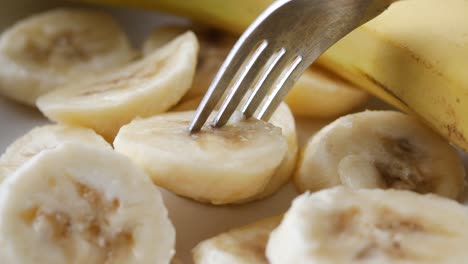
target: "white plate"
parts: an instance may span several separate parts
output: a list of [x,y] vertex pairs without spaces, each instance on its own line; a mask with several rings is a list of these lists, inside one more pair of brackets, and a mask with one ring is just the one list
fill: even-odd
[[[228,206],[218,207],[201,204],[176,196],[163,190],[166,205],[169,209],[171,219],[177,229],[177,257],[185,263],[192,263],[191,256],[191,250],[198,242],[234,227],[250,223],[263,218],[283,213],[288,208],[291,201],[297,194],[293,186],[290,183],[273,196],[264,200],[240,206]],[[0,97],[0,152],[3,152],[6,147],[17,138],[36,126],[49,123],[37,110],[16,104]],[[161,14],[132,10],[107,9],[120,20],[137,46],[155,26],[170,21],[182,21],[179,19],[168,17]],[[66,2],[54,1],[17,0],[13,1],[4,1],[0,10],[0,31],[18,19],[35,12],[57,6],[64,6]],[[329,121],[323,120],[301,120],[297,121],[300,140],[302,142]],[[389,108],[377,100],[373,100],[365,107],[373,109]]]

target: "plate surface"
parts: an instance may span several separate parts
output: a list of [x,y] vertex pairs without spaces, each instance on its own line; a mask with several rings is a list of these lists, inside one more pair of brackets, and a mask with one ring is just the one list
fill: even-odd
[[[263,218],[280,214],[287,210],[291,201],[298,193],[290,183],[273,196],[264,200],[239,206],[226,206],[218,207],[201,204],[187,199],[181,198],[163,190],[165,202],[169,210],[171,219],[176,228],[177,234],[177,257],[184,263],[192,263],[191,256],[191,250],[198,242],[234,227],[250,223]],[[16,104],[0,97],[0,153],[4,151],[6,147],[18,137],[24,134],[34,127],[49,123],[38,110]],[[114,15],[122,24],[136,45],[140,43],[151,30],[158,25],[169,22],[183,22],[183,20],[166,16],[161,14],[134,10],[112,9],[106,9]],[[0,11],[0,31],[17,20],[30,14],[58,6],[64,6],[66,2],[55,1],[15,0],[3,2]],[[326,120],[317,120],[297,119],[297,123],[300,142],[304,143],[312,134],[330,121]],[[389,107],[377,100],[372,100],[363,108],[376,109],[388,109]],[[468,165],[467,158],[464,154],[465,165]]]

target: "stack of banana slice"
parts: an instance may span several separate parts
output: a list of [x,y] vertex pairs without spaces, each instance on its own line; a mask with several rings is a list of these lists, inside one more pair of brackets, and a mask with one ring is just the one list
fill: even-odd
[[126,64],[132,60],[136,54],[125,34],[112,17],[104,13],[96,11],[67,9],[58,9],[22,20],[3,33],[0,38],[0,92],[7,97],[22,103],[34,106],[38,97],[67,83],[74,79],[78,84],[83,75],[98,74]]
[[[44,115],[58,124],[35,128],[14,142],[0,158],[0,263],[39,264],[87,263],[92,264],[175,263],[175,232],[158,187],[199,202],[217,205],[242,204],[271,196],[292,179],[301,194],[285,214],[232,230],[201,242],[192,251],[196,264],[368,263],[459,263],[468,257],[463,242],[468,239],[468,210],[457,202],[465,188],[465,170],[457,150],[415,117],[394,111],[366,111],[343,116],[367,100],[367,94],[337,75],[317,66],[311,66],[268,122],[245,118],[237,112],[225,127],[215,129],[207,124],[199,133],[190,134],[187,128],[202,97],[235,40],[233,35],[199,26],[164,26],[155,30],[144,43],[141,52],[135,51],[124,32],[111,17],[99,12],[77,9],[58,9],[25,19],[4,32],[0,38],[0,94],[22,103],[37,106]],[[298,144],[295,116],[322,118],[338,118],[319,131],[303,147]]]

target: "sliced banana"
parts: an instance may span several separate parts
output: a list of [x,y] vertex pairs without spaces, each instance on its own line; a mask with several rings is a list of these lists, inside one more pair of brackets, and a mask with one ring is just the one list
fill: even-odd
[[242,227],[234,229],[199,243],[193,250],[193,258],[195,264],[254,264],[269,264],[266,258],[265,250],[270,233],[280,224],[282,216],[278,216],[259,221],[255,223]]
[[162,48],[157,50],[151,55],[139,61],[129,65],[117,71],[109,73],[100,77],[74,84],[59,90],[54,91],[39,98],[37,104],[40,110],[51,120],[67,124],[88,127],[93,129],[110,141],[114,138],[121,126],[127,124],[136,117],[145,117],[164,112],[176,104],[186,92],[190,88],[195,69],[198,46],[197,39],[193,33],[189,32],[174,40]]
[[121,28],[112,17],[102,12],[79,9],[56,9],[22,20],[3,33],[0,38],[0,92],[7,97],[28,105],[35,105],[36,99],[47,92],[83,75],[96,74],[126,64],[135,57],[135,52],[132,48],[127,37]]
[[389,188],[409,190],[421,193],[433,193],[450,198],[458,198],[463,191],[465,172],[461,159],[455,149],[447,142],[413,117],[395,111],[368,111],[346,116],[338,119],[321,130],[308,142],[303,152],[299,166],[294,179],[296,185],[300,191],[310,190],[314,191],[342,184],[354,188]]
[[55,149],[42,152],[28,162],[10,177],[5,180],[0,190],[0,258],[9,263],[31,264],[42,263],[52,264],[75,263],[100,264],[105,263],[140,264],[169,263],[174,253],[175,231],[170,221],[160,193],[144,172],[123,156],[109,149],[73,144],[64,144]]
[[[245,202],[266,197],[274,193],[282,186],[289,181],[294,172],[297,163],[298,149],[298,140],[294,116],[289,108],[285,103],[282,102],[269,121],[273,125],[282,129],[282,133],[286,138],[288,145],[288,149],[286,157],[269,182],[262,193],[259,194],[244,201],[237,201],[240,202]],[[198,106],[202,99],[200,96],[186,101],[173,108],[171,111],[176,112],[195,110]]]
[[5,152],[0,158],[0,183],[7,177],[12,174],[25,163],[42,151],[55,148],[61,144],[69,142],[76,142],[82,144],[87,144],[109,148],[113,148],[103,138],[90,129],[57,125],[49,125],[33,129],[23,136],[19,138],[9,146]]
[[326,118],[337,117],[347,113],[359,106],[363,105],[368,99],[368,94],[335,74],[328,71],[318,66],[314,65],[305,72],[288,95],[285,100],[295,115],[317,118]]
[[213,128],[207,124],[200,132],[193,134],[188,133],[188,126],[195,112],[180,112],[160,115],[148,119],[136,120],[121,129],[114,142],[114,146],[117,151],[122,153],[144,168],[156,184],[168,189],[174,193],[200,201],[221,204],[233,203],[246,200],[260,194],[265,188],[285,159],[288,151],[288,144],[280,129],[266,122],[253,119],[231,123],[221,128]]
[[187,93],[184,97],[183,101],[196,97],[203,96],[206,92],[208,88],[229,52],[234,45],[236,40],[235,37],[225,32],[210,28],[206,28],[198,26],[172,25],[168,25],[156,29],[144,43],[143,48],[143,54],[149,54],[154,50],[155,50],[184,32],[188,30],[193,30],[196,34],[200,42],[200,50],[196,72],[191,89]]
[[298,263],[313,263],[320,264],[333,263],[418,264],[444,263],[449,264],[464,263],[468,257],[466,246],[468,239],[468,210],[462,205],[454,201],[431,194],[423,195],[408,191],[394,190],[354,190],[344,187],[337,187],[312,194],[306,193],[296,199],[278,227],[271,234],[266,248],[267,257],[271,264]]

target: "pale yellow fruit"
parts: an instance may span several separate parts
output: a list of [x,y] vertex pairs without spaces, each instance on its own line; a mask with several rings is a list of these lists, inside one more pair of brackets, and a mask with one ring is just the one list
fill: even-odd
[[167,111],[178,102],[190,87],[195,69],[198,46],[197,39],[193,33],[188,32],[172,41],[162,48],[157,50],[151,55],[113,72],[73,84],[40,97],[37,102],[38,107],[49,119],[61,123],[92,128],[97,132],[105,137],[108,141],[112,141],[120,127],[128,123],[136,117],[146,117]]
[[270,181],[287,156],[288,152],[288,141],[281,133],[281,129],[263,121],[253,119],[237,121],[233,120],[225,126],[220,128],[213,128],[207,124],[200,132],[193,134],[188,133],[188,126],[195,112],[181,112],[160,115],[147,119],[135,120],[121,129],[114,142],[115,150],[122,153],[144,168],[156,184],[168,189],[174,193],[200,201],[216,204],[229,204],[249,200],[263,192]]
[[24,164],[38,154],[45,150],[53,149],[64,143],[74,142],[87,145],[92,145],[107,148],[113,148],[102,137],[96,134],[93,130],[85,128],[73,127],[58,125],[49,125],[35,128],[19,138],[8,147],[5,152],[0,158],[0,183],[6,178],[20,168]]
[[135,52],[132,48],[127,37],[121,28],[111,16],[101,12],[82,9],[56,9],[24,19],[5,31],[0,38],[0,92],[7,97],[22,103],[34,106],[37,98],[42,95],[69,82],[73,79],[78,79],[86,75],[95,75],[126,64],[135,57]]
[[336,117],[340,115],[348,113],[366,102],[368,98],[367,93],[335,74],[317,66],[311,66],[301,77],[287,96],[285,100],[293,113],[300,116],[318,118],[325,118]]
[[423,195],[408,191],[394,190],[353,190],[342,186],[311,194],[307,193],[295,199],[279,226],[271,234],[267,245],[266,254],[270,264],[301,263],[334,264],[338,263],[361,264],[365,263],[380,264],[431,264],[442,263],[453,264],[464,263],[468,256],[466,245],[468,238],[468,210],[462,205],[454,201],[431,194]]
[[282,216],[278,216],[259,221],[242,227],[236,228],[201,242],[193,249],[193,258],[195,264],[217,264],[221,263],[226,264],[268,264],[266,257],[265,250],[271,231],[277,227],[281,221]]
[[314,191],[339,185],[344,185],[354,188],[389,188],[409,190],[421,193],[433,193],[455,199],[459,197],[464,189],[464,182],[465,172],[462,160],[456,150],[446,141],[415,118],[395,111],[367,111],[342,117],[320,130],[305,146],[294,180],[300,191],[310,190]]
[[200,50],[197,63],[197,67],[192,86],[182,100],[184,101],[201,96],[205,94],[215,75],[221,66],[224,60],[235,43],[236,39],[233,35],[215,29],[205,28],[198,26],[168,25],[155,30],[145,42],[143,48],[144,54],[147,54],[160,47],[184,32],[190,30],[194,31],[200,43]]

